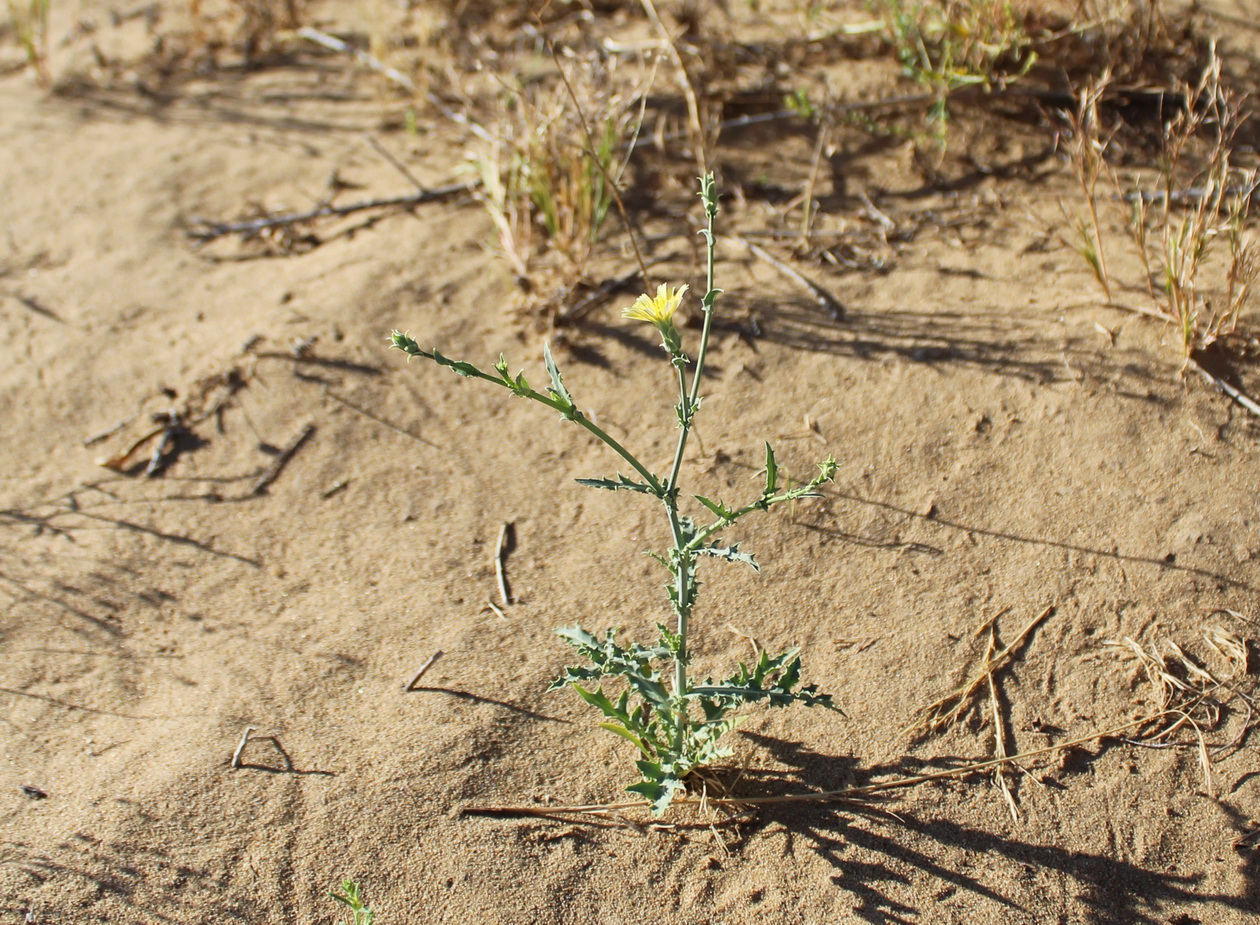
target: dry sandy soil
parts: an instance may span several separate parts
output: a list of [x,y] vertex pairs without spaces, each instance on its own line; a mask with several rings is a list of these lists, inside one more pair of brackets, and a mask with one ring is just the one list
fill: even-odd
[[[946,731],[916,740],[905,729],[983,665],[991,620],[1001,647],[1044,613],[994,678],[1005,749],[1029,753],[1158,713],[1164,697],[1123,640],[1158,649],[1198,692],[1168,643],[1220,680],[1194,714],[1212,761],[1206,780],[1193,727],[1141,742],[1115,735],[1025,761],[1009,778],[1016,819],[990,773],[906,788],[880,801],[771,803],[737,818],[683,809],[651,828],[648,817],[470,817],[467,807],[614,802],[634,776],[627,744],[599,730],[573,694],[544,692],[568,657],[553,628],[576,622],[644,637],[665,613],[659,568],[639,553],[668,544],[659,511],[644,498],[587,490],[571,480],[616,470],[607,451],[543,411],[386,349],[391,328],[484,364],[503,353],[539,381],[548,338],[579,401],[655,467],[667,464],[674,444],[667,369],[649,332],[619,319],[639,284],[596,302],[579,323],[552,329],[537,297],[526,312],[486,211],[468,195],[310,224],[264,241],[191,242],[193,222],[409,192],[409,181],[366,140],[369,134],[425,186],[456,180],[475,135],[421,102],[406,132],[407,99],[344,57],[292,39],[245,68],[227,10],[210,23],[230,39],[201,58],[178,51],[214,44],[166,4],[134,9],[95,0],[53,11],[52,92],[40,88],[8,35],[0,49],[0,325],[3,329],[0,465],[0,923],[299,923],[340,921],[327,890],[355,878],[383,925],[436,922],[867,923],[1240,923],[1260,921],[1260,757],[1250,725],[1256,679],[1205,639],[1260,637],[1260,426],[1182,365],[1168,327],[1104,304],[1085,265],[1060,239],[1076,194],[1043,106],[960,103],[946,154],[907,135],[840,125],[815,182],[816,227],[857,235],[846,266],[772,238],[759,242],[832,293],[844,311],[831,311],[730,235],[800,225],[790,201],[808,185],[817,133],[798,119],[724,132],[713,157],[724,191],[717,281],[724,288],[700,430],[685,460],[697,491],[733,499],[754,493],[765,438],[797,475],[831,452],[840,469],[825,498],[745,525],[763,572],[710,564],[696,621],[699,670],[720,670],[759,644],[803,647],[807,679],[833,694],[845,712],[752,709],[733,739],[737,796],[804,793],[927,773],[996,754],[988,685]],[[688,155],[678,147],[632,164],[629,199],[659,279],[702,287]],[[807,46],[790,65],[855,100],[916,92],[868,41]],[[711,14],[714,32],[766,41],[805,30],[799,7],[734,3]],[[155,438],[116,471],[102,467],[174,409],[187,427],[155,474],[144,476]],[[1248,74],[1260,43],[1241,1],[1201,25],[1229,33],[1230,69]],[[611,223],[589,271],[595,282],[633,270],[621,225]],[[653,33],[633,4],[577,26],[643,40]],[[344,36],[367,35],[362,12],[321,5],[304,21]],[[504,568],[514,602],[498,617],[494,548],[503,523],[515,525]],[[409,21],[440,52],[444,18],[420,5]],[[267,487],[253,491],[282,448],[310,432]],[[520,53],[522,30],[466,53]],[[657,93],[678,104],[678,78],[663,66]],[[437,649],[445,652],[410,692],[405,683]],[[246,726],[256,730],[234,769],[230,760]],[[1237,383],[1254,391],[1260,378],[1239,363]],[[1117,255],[1116,279],[1141,278]],[[1168,719],[1124,733],[1151,737]]]

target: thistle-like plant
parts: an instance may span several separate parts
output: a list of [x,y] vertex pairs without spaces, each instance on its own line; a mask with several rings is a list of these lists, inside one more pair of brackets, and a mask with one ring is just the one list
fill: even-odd
[[551,684],[552,691],[568,686],[605,716],[601,726],[632,743],[639,753],[637,763],[642,779],[627,789],[645,797],[655,815],[664,812],[695,770],[731,753],[719,741],[734,725],[734,711],[758,700],[777,707],[796,703],[834,708],[829,695],[819,693],[814,685],[800,686],[801,662],[795,649],[774,657],[763,651],[753,665],[742,665],[725,680],[689,677],[691,618],[696,602],[698,561],[714,557],[759,568],[751,554],[721,538],[743,516],[802,498],[818,497],[817,488],[834,478],[837,463],[828,457],[808,483],[785,488],[772,446],[765,444],[764,486],[757,497],[738,508],[697,494],[702,521],[683,513],[679,480],[687,442],[701,404],[700,390],[718,290],[714,285],[715,219],[718,211],[716,186],[712,174],[701,178],[701,196],[706,216],[707,288],[701,300],[703,327],[694,363],[684,352],[682,335],[673,318],[688,288],[660,287],[656,295],[642,295],[623,315],[654,325],[661,337],[678,389],[676,449],[667,474],[657,474],[581,411],[565,384],[549,348],[544,346],[544,361],[551,382],[544,392],[532,388],[522,372],[513,376],[502,354],[492,373],[419,346],[410,335],[394,331],[391,343],[412,357],[424,357],[465,377],[485,380],[555,410],[609,446],[630,468],[633,474],[576,480],[589,487],[650,495],[663,505],[672,544],[665,553],[649,553],[671,573],[667,588],[674,626],[658,623],[655,644],[621,643],[614,627],[601,636],[575,625],[556,631],[582,657],[582,665],[569,668]]

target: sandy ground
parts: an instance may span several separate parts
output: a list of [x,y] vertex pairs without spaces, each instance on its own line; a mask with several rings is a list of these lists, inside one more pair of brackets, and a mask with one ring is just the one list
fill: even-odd
[[[552,338],[572,391],[612,433],[662,467],[673,449],[668,376],[651,336],[618,318],[633,292],[615,294],[562,332],[523,315],[484,209],[462,195],[370,220],[362,215],[312,226],[321,242],[194,246],[185,233],[193,219],[312,205],[336,171],[343,201],[408,191],[405,179],[364,139],[370,132],[426,185],[457,179],[469,135],[428,111],[412,136],[398,130],[398,105],[377,79],[313,52],[253,71],[224,67],[155,88],[148,76],[94,78],[81,41],[55,49],[53,95],[20,70],[0,78],[0,310],[4,439],[0,443],[0,923],[297,923],[337,921],[327,890],[354,877],[383,924],[440,922],[879,923],[1242,923],[1260,921],[1260,860],[1238,841],[1260,820],[1260,763],[1250,725],[1256,676],[1237,673],[1204,737],[1213,759],[1206,781],[1189,726],[1156,749],[1109,738],[1030,761],[1010,779],[1018,820],[989,775],[914,787],[878,803],[764,805],[730,826],[721,814],[678,813],[664,829],[617,820],[468,817],[468,806],[612,802],[634,778],[627,744],[600,731],[573,695],[544,693],[568,655],[552,629],[573,622],[645,636],[664,613],[658,568],[640,550],[667,545],[659,512],[643,499],[586,490],[571,479],[614,471],[608,452],[541,411],[386,349],[395,326],[452,355],[489,363],[502,351],[539,380],[543,340]],[[1213,627],[1242,640],[1260,633],[1258,422],[1192,377],[1182,380],[1170,332],[1146,318],[1102,307],[1085,266],[1054,234],[1073,184],[1040,126],[1006,123],[960,143],[951,187],[929,187],[916,172],[911,141],[841,135],[842,169],[819,180],[825,221],[863,223],[861,193],[893,217],[933,210],[958,222],[922,222],[877,272],[796,260],[844,306],[835,319],[790,280],[727,238],[717,267],[723,295],[699,435],[686,460],[697,492],[751,495],[766,438],[798,476],[830,452],[840,469],[825,498],[746,525],[763,572],[711,565],[696,619],[698,664],[715,670],[749,654],[749,635],[770,649],[803,646],[807,679],[833,694],[846,713],[752,710],[733,740],[742,796],[838,788],[990,758],[996,746],[987,686],[960,723],[921,742],[904,732],[926,705],[959,687],[983,662],[991,620],[1001,647],[1050,608],[995,677],[1007,749],[1030,752],[1157,712],[1161,693],[1117,639],[1165,648],[1170,641],[1219,679],[1239,670],[1204,640]],[[779,212],[766,188],[797,192],[810,167],[812,136],[772,128],[730,133],[719,150],[727,197],[719,232],[766,228]],[[647,217],[661,278],[700,287],[690,192]],[[188,428],[180,453],[154,478],[100,467],[175,408]],[[101,46],[139,55],[151,40],[143,22],[91,4]],[[515,602],[498,617],[493,549],[504,522],[515,526],[505,572]],[[311,431],[267,488],[253,490],[282,447]],[[633,267],[614,240],[598,267],[612,277]],[[410,693],[404,684],[437,649],[445,652]],[[229,762],[246,726],[255,728],[237,769]],[[54,35],[68,32],[73,11],[54,10]],[[156,440],[134,456],[142,471]]]

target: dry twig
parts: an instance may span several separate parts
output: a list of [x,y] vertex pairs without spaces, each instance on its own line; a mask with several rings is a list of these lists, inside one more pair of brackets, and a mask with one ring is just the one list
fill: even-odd
[[506,555],[509,537],[509,533],[513,525],[505,522],[501,527],[496,544],[495,550],[494,561],[497,583],[504,607],[510,606],[512,602],[509,593],[504,574],[504,562]]
[[[1023,628],[1015,640],[995,655],[986,658],[980,670],[958,690],[938,700],[921,711],[919,720],[902,731],[918,737],[923,737],[939,732],[956,722],[967,710],[975,693],[988,682],[992,674],[1002,666],[1015,650],[1019,648],[1032,630],[1054,611],[1054,605],[1049,605]],[[995,620],[995,616],[979,629],[980,634]]]
[[290,459],[310,437],[314,433],[315,427],[312,423],[307,423],[294,439],[282,449],[272,464],[253,486],[250,494],[261,495],[278,476]]
[[825,289],[810,280],[786,263],[756,244],[743,237],[737,238],[752,255],[765,262],[812,295],[821,309],[834,321],[841,321],[845,315],[843,305]]
[[[808,802],[836,802],[861,798],[880,793],[973,774],[1115,737],[1125,731],[1147,725],[1166,716],[1167,710],[1068,741],[1003,758],[996,758],[942,771],[896,779],[879,783],[835,790],[765,797],[743,797],[703,798],[708,805],[744,808],[762,805]],[[633,809],[647,808],[650,804],[645,799],[618,803],[539,807],[517,806],[466,806],[460,811],[464,815],[499,815],[544,817],[550,815],[590,814],[599,815]],[[703,801],[697,797],[676,797],[671,804],[698,806]]]
[[475,181],[463,181],[429,189],[424,189],[398,196],[371,199],[340,206],[325,204],[307,211],[267,215],[252,219],[233,222],[216,222],[199,218],[193,220],[194,227],[187,232],[200,246],[229,234],[240,234],[249,239],[269,229],[312,221],[324,217],[348,215],[365,210],[395,208],[407,208],[470,191]]
[[255,727],[247,726],[244,731],[238,745],[233,753],[230,764],[231,768],[236,769],[241,766],[241,758],[244,750],[250,738],[251,734],[255,731]]
[[1197,373],[1212,387],[1224,393],[1242,407],[1256,415],[1260,416],[1260,404],[1227,382],[1209,372],[1191,357],[1187,361],[1187,367]]
[[425,661],[404,687],[404,691],[408,692],[412,690],[416,684],[432,666],[440,658],[444,655],[444,651],[439,649]]

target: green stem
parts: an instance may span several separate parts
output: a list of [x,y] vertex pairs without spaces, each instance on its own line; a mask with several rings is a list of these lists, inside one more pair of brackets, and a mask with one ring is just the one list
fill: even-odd
[[681,432],[679,438],[666,487],[666,493],[671,496],[676,488],[688,435],[690,428],[690,409],[683,362],[675,358],[674,364],[677,371],[679,390],[679,407]]
[[[607,445],[619,455],[639,473],[658,496],[664,490],[656,476],[652,473],[616,440],[579,412],[573,420]],[[539,396],[540,399],[554,407],[559,406],[547,401],[547,396]]]
[[408,335],[395,331],[391,338],[394,346],[410,356],[426,358],[451,369],[465,378],[478,378],[508,389],[520,397],[535,401],[557,411],[566,418],[574,421],[608,446],[628,463],[645,481],[658,496],[664,496],[664,488],[657,477],[650,471],[631,453],[614,438],[589,419],[577,408],[555,397],[541,393],[531,388],[521,390],[500,376],[491,375],[469,363],[438,356],[435,352],[425,351]]
[[816,479],[807,485],[776,495],[760,499],[731,512],[729,516],[720,519],[695,535],[687,546],[687,551],[692,552],[700,547],[712,536],[735,523],[741,517],[758,510],[765,510],[774,505],[810,496],[818,496],[813,493],[823,482],[831,480],[829,477]]
[[714,228],[716,213],[716,201],[708,212],[707,247],[707,270],[706,293],[702,300],[702,306],[705,316],[690,397],[690,406],[689,413],[693,411],[699,395],[700,382],[703,375],[712,322],[714,302],[718,293],[714,286],[715,245]]
[[675,691],[677,719],[675,746],[681,754],[689,725],[686,668],[690,611],[688,578],[693,557],[693,545],[684,543],[677,501],[677,486],[686,446],[699,398],[699,393],[712,325],[713,305],[718,291],[714,288],[716,195],[711,174],[702,179],[702,196],[707,218],[706,240],[707,253],[706,292],[701,304],[705,316],[693,379],[688,393],[684,364],[675,362],[678,375],[679,395],[680,432],[672,465],[663,496],[678,558],[674,565],[678,618],[677,631],[679,643],[675,659]]

